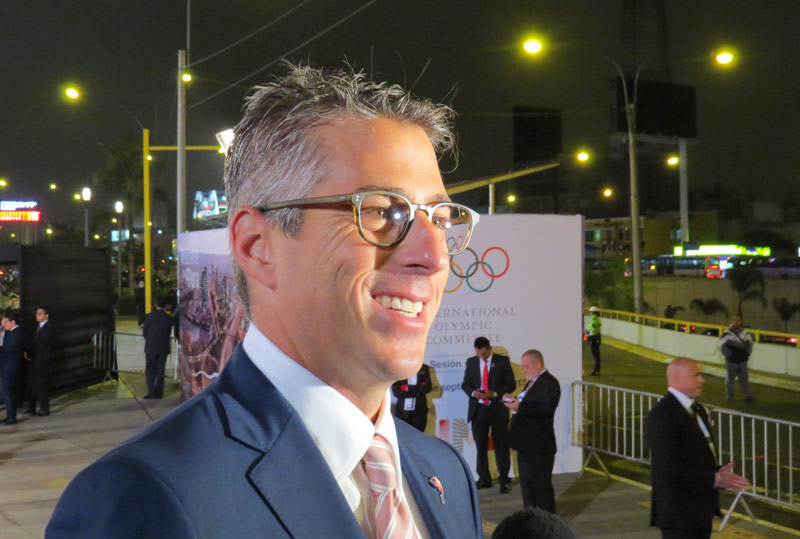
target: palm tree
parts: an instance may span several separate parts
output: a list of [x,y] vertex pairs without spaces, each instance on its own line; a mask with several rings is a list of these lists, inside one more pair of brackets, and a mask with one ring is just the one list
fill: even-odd
[[796,313],[800,312],[800,303],[792,304],[785,298],[773,298],[772,303],[773,308],[779,316],[784,322],[784,332],[788,331],[788,324],[790,320]]
[[743,315],[742,306],[743,301],[748,300],[759,299],[764,307],[768,304],[765,295],[765,283],[763,274],[758,270],[752,267],[744,266],[727,269],[726,276],[733,291],[737,293],[738,299],[737,313],[740,317]]
[[671,305],[667,305],[664,311],[664,317],[672,320],[679,311],[685,311],[684,307],[677,305],[675,306]]
[[704,314],[706,324],[708,321],[708,317],[722,311],[725,315],[727,319],[728,316],[728,308],[721,302],[714,298],[706,300],[696,298],[691,301],[690,305],[690,309],[698,311]]
[[[134,218],[143,212],[143,179],[142,142],[132,135],[128,135],[123,141],[117,144],[106,144],[101,142],[100,146],[106,155],[106,166],[95,174],[93,182],[95,186],[105,188],[114,197],[123,201],[124,211],[121,216],[123,227],[132,230]],[[166,201],[167,197],[163,189],[155,188],[152,192],[155,199]],[[134,268],[134,256],[127,256],[129,276],[135,275]],[[135,285],[134,279],[130,279],[129,286],[132,293]]]

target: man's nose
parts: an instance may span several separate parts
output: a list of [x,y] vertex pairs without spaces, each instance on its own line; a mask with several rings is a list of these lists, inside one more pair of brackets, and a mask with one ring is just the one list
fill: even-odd
[[403,264],[424,267],[432,273],[436,273],[447,268],[449,264],[446,246],[441,232],[437,230],[428,218],[427,213],[423,210],[419,209],[415,215],[407,235],[398,246],[397,254]]

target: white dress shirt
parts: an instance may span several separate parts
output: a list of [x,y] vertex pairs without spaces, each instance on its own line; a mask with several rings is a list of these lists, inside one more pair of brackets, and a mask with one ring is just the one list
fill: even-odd
[[373,520],[365,516],[373,513],[374,504],[366,476],[360,464],[375,434],[381,434],[391,446],[399,481],[399,495],[406,499],[415,523],[422,537],[429,536],[420,512],[412,496],[402,475],[397,437],[394,422],[390,412],[391,400],[388,388],[374,426],[368,417],[349,400],[285,354],[251,323],[243,341],[244,349],[257,368],[270,380],[297,412],[329,467],[345,498],[367,537],[375,536],[371,528]]
[[[692,410],[692,405],[694,404],[695,400],[689,397],[676,389],[669,387],[668,391],[674,395],[691,416],[695,415]],[[704,435],[709,440],[711,436],[707,427],[701,417],[697,414],[696,419]]]

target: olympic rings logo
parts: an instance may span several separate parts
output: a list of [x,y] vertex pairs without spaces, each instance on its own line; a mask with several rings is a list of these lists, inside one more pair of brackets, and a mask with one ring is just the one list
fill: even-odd
[[[453,288],[444,290],[444,293],[454,293],[459,290],[464,283],[474,292],[479,293],[483,293],[489,290],[492,286],[496,279],[503,277],[508,271],[510,267],[510,258],[507,252],[502,248],[498,246],[493,246],[486,249],[480,258],[472,248],[467,247],[459,256],[468,252],[474,257],[474,261],[469,264],[464,271],[460,265],[451,256],[450,265],[451,274],[458,278],[458,284]],[[505,258],[505,266],[502,271],[496,272],[493,268],[486,260],[488,254],[493,251],[499,251]],[[489,284],[482,288],[477,288],[472,281],[480,268],[484,274],[490,278]]]

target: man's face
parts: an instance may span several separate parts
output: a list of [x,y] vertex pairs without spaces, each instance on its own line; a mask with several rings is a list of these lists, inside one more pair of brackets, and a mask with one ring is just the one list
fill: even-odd
[[14,309],[18,308],[19,306],[19,299],[16,297],[11,297],[10,300],[9,306]]
[[49,315],[42,309],[37,309],[35,315],[36,321],[39,323],[49,318]]
[[700,367],[696,362],[692,361],[684,364],[676,370],[674,378],[670,385],[682,393],[693,399],[698,398],[702,393],[704,382]]
[[738,316],[733,316],[731,320],[731,326],[735,327],[737,328],[742,326],[742,319],[741,317],[737,315]]
[[9,330],[9,319],[5,317],[2,317],[1,323],[3,328],[6,330]]
[[[370,245],[359,235],[352,206],[346,204],[339,206],[311,207],[303,210],[304,220],[300,233],[292,238],[278,233],[272,245],[277,279],[274,300],[279,309],[271,319],[274,331],[270,333],[286,353],[330,385],[352,389],[409,377],[418,371],[423,359],[428,331],[438,310],[449,272],[446,247],[423,212],[418,212],[404,240],[396,246],[383,248]],[[382,119],[317,127],[314,134],[320,142],[327,179],[305,196],[309,197],[352,193],[360,190],[379,189],[399,192],[413,202],[431,204],[447,199],[434,150],[422,129]],[[414,314],[407,312],[409,302],[422,304],[421,312]]]
[[521,363],[523,371],[527,379],[531,381],[535,379],[539,374],[543,370],[540,363],[534,360],[531,356],[523,355],[521,359]]
[[477,356],[481,359],[485,361],[486,360],[492,355],[492,349],[491,345],[483,348],[477,348],[475,349],[476,353]]

